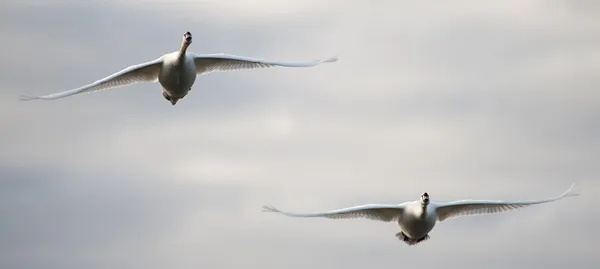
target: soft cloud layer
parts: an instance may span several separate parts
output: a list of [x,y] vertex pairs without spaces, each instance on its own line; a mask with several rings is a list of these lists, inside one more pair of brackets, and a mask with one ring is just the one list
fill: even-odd
[[[7,1],[0,3],[0,54],[0,121],[3,137],[0,147],[0,268],[181,268],[248,266],[266,268],[362,268],[376,264],[382,266],[521,268],[590,268],[599,263],[593,236],[600,221],[593,206],[600,202],[593,194],[599,191],[597,157],[600,150],[600,94],[597,90],[600,53],[600,11],[594,1],[470,1],[433,3],[401,1],[252,1],[181,1],[133,0],[122,3],[115,1]],[[48,102],[17,102],[18,94],[46,94],[85,84],[130,65],[155,58],[178,47],[182,33],[189,30],[195,35],[191,49],[198,53],[222,52],[278,60],[311,60],[337,54],[341,61],[303,70],[287,68],[212,74],[198,78],[192,93],[174,107],[161,97],[159,84],[144,84]],[[498,216],[459,219],[436,226],[431,240],[413,249],[396,240],[396,225],[363,220],[291,219],[261,212],[260,207],[267,202],[288,210],[325,210],[365,203],[397,203],[418,198],[426,190],[438,201],[461,199],[536,199],[558,195],[574,181],[582,196]]]

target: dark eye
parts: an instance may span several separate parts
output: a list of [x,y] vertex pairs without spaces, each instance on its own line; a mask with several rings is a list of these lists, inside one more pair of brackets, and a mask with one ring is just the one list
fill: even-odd
[[423,195],[424,197],[428,197],[429,196],[428,193],[424,193]]

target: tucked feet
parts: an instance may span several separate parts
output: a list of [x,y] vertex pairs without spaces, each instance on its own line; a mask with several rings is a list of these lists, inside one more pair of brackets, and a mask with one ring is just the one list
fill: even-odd
[[430,236],[429,235],[425,235],[425,236],[417,240],[417,243],[424,241],[430,238]]
[[426,240],[430,238],[430,237],[428,234],[421,238],[414,240],[416,239],[412,239],[407,236],[402,232],[400,232],[396,234],[396,237],[398,237],[398,239],[404,242],[409,245],[414,245]]
[[170,96],[167,92],[163,90],[162,94],[165,99],[169,101],[171,101],[171,97]]
[[399,240],[403,241],[407,241],[409,238],[402,232],[397,233],[395,236],[398,237]]

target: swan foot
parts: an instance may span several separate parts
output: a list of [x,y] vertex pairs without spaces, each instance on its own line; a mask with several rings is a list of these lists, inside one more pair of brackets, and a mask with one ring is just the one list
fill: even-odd
[[176,98],[172,97],[164,90],[163,90],[162,94],[165,99],[167,100],[174,106],[180,98]]
[[162,94],[163,96],[166,100],[171,101],[171,98],[167,92],[163,90]]
[[415,245],[430,238],[430,237],[428,234],[418,239],[412,239],[407,236],[402,232],[400,232],[396,234],[396,237],[398,237],[398,239],[404,242],[408,245]]

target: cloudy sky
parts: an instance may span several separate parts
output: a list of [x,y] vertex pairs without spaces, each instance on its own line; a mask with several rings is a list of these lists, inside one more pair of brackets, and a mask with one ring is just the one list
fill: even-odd
[[[137,0],[119,1],[7,0],[0,2],[0,130],[0,268],[56,269],[145,268],[364,268],[369,266],[435,268],[595,268],[600,261],[596,240],[600,221],[598,214],[600,183],[600,75],[600,6],[597,1],[572,0],[454,1],[244,0]],[[273,60],[306,61],[339,54],[339,62],[303,69],[282,68],[209,74],[198,78],[192,92],[174,107],[162,97],[159,84],[144,84],[52,101],[18,102],[18,94],[43,95],[81,86],[127,67],[178,49],[185,30],[195,35],[190,49],[197,53],[227,53]],[[581,196],[500,215],[456,219],[436,226],[429,241],[412,248],[394,238],[399,229],[394,224],[362,220],[295,219],[260,212],[264,203],[295,211],[318,211],[369,203],[398,203],[416,199],[426,190],[436,202],[463,199],[541,199],[561,194],[574,181]]]

